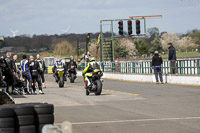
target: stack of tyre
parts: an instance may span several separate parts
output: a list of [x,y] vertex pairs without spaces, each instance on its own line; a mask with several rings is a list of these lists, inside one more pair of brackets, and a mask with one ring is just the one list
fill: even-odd
[[14,109],[15,116],[16,128],[16,133],[36,133],[35,118],[34,114],[34,110],[33,106],[24,104],[20,104],[22,105],[9,105],[10,107]]
[[0,133],[41,133],[42,131],[43,126],[47,124],[53,124],[54,122],[54,106],[51,104],[44,103],[46,104],[40,103],[28,103],[24,104],[18,104],[6,105],[2,105],[0,108]]
[[33,104],[34,109],[35,113],[36,127],[37,127],[36,129],[37,133],[42,133],[42,129],[44,125],[49,124],[53,124],[54,122],[54,105],[52,104]]
[[13,109],[2,106],[0,106],[0,133],[15,133],[15,122],[14,115],[14,111]]

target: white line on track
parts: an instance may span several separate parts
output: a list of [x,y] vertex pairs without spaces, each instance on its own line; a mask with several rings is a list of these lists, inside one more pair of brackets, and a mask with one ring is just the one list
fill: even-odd
[[144,119],[130,120],[125,120],[111,121],[103,121],[89,122],[80,122],[70,123],[73,125],[79,125],[94,124],[99,124],[114,123],[120,123],[135,122],[141,122],[156,121],[164,121],[179,120],[191,120],[200,119],[200,117],[185,117],[183,118],[165,118],[151,119]]

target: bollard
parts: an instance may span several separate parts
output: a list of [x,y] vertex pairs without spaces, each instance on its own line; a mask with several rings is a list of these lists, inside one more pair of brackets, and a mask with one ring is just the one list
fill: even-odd
[[61,128],[62,129],[62,133],[72,133],[72,124],[70,122],[66,121],[62,123]]
[[45,125],[42,130],[42,133],[60,133],[58,131],[58,127],[53,125]]

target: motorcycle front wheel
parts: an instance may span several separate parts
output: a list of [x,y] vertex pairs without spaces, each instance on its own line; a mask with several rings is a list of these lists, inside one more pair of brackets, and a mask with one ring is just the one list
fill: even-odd
[[59,80],[59,85],[60,89],[62,87],[64,87],[64,77],[62,75]]
[[74,83],[75,77],[75,76],[72,72],[71,76],[70,83]]

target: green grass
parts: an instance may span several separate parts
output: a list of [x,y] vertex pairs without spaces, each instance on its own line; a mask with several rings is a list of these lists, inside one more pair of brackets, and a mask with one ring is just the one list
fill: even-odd
[[[181,53],[176,53],[177,58],[188,57],[200,57],[200,52],[189,52],[185,53],[187,52],[183,52]],[[162,55],[163,58],[168,58],[168,54],[164,54],[166,55]]]

